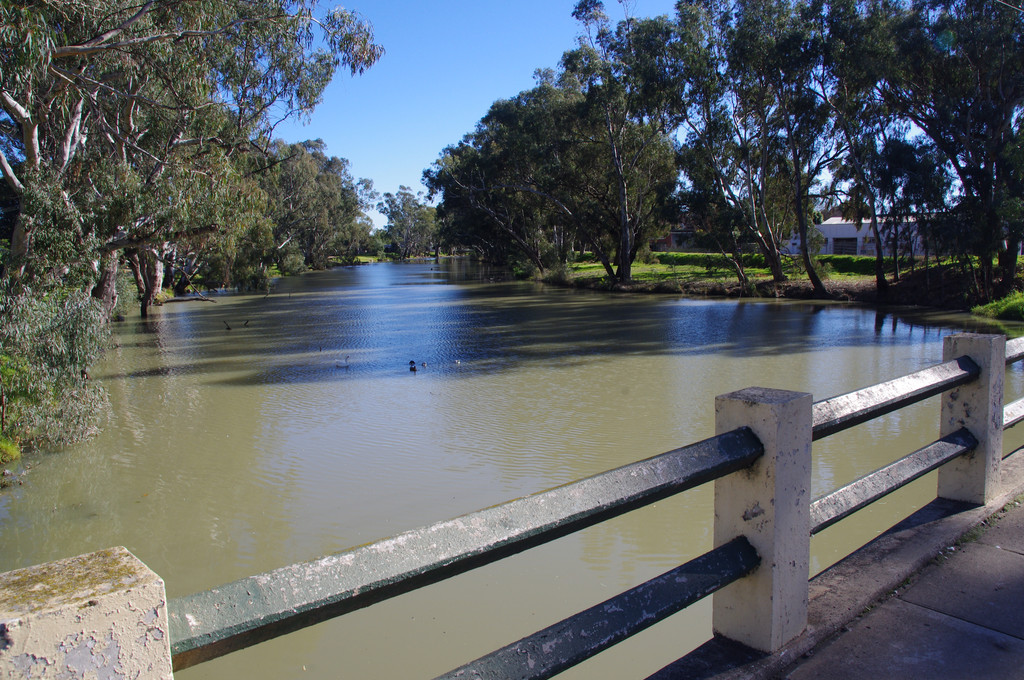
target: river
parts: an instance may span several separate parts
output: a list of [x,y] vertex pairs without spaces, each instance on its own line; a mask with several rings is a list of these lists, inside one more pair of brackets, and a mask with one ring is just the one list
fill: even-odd
[[[24,485],[0,492],[0,572],[115,545],[125,545],[165,579],[170,598],[308,559],[545,489],[713,435],[713,396],[754,385],[804,391],[820,400],[940,362],[942,337],[959,329],[981,330],[968,315],[877,311],[852,305],[785,301],[695,300],[672,296],[633,296],[549,288],[531,283],[491,281],[493,274],[455,260],[343,268],[281,280],[269,295],[218,295],[213,301],[166,304],[147,319],[117,324],[114,347],[92,374],[109,389],[113,415],[97,438],[66,450],[31,455]],[[179,678],[429,678],[627,589],[710,548],[710,485],[450,581],[176,674]],[[813,496],[820,495],[937,438],[938,402],[934,399],[815,444]],[[706,601],[565,675],[570,678],[644,678],[706,639],[711,632]],[[935,495],[932,475],[813,539],[812,571],[819,571]],[[1017,367],[1007,372],[1007,395],[1024,393],[1024,374]],[[1007,446],[1022,444],[1011,430]]]

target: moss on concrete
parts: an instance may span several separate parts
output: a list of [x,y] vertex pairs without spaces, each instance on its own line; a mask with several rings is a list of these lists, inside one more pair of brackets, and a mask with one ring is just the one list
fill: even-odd
[[0,574],[0,619],[82,601],[85,606],[92,595],[124,589],[140,581],[140,576],[147,573],[145,566],[125,549],[119,547]]

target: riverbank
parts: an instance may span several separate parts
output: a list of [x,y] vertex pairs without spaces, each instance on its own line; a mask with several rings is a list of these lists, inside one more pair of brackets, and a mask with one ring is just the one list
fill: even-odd
[[[792,275],[789,280],[779,283],[766,276],[752,276],[750,285],[745,287],[735,280],[729,280],[714,272],[704,276],[692,273],[675,276],[666,268],[667,275],[646,276],[642,274],[629,283],[609,285],[606,278],[588,270],[576,271],[569,277],[547,277],[545,283],[586,289],[638,293],[661,293],[680,294],[697,297],[817,299],[809,279],[802,275]],[[958,272],[949,267],[920,268],[903,275],[899,281],[890,281],[886,291],[880,294],[873,276],[834,276],[823,281],[828,294],[828,299],[879,305],[917,306],[946,310],[969,311],[977,302],[969,292],[969,285]]]

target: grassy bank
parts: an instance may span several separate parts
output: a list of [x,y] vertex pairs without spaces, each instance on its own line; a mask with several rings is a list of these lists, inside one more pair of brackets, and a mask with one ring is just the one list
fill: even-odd
[[[568,268],[551,271],[544,278],[551,284],[602,290],[682,294],[695,296],[764,297],[807,299],[815,297],[800,258],[784,257],[783,265],[787,280],[779,283],[774,282],[762,256],[755,254],[745,255],[742,262],[750,284],[745,287],[739,283],[734,265],[723,255],[711,253],[653,253],[647,262],[635,262],[632,269],[633,279],[629,284],[612,284],[601,264],[584,255]],[[945,309],[968,310],[974,305],[959,271],[947,264],[925,267],[919,262],[912,270],[907,265],[898,282],[893,280],[892,272],[887,270],[888,289],[881,295],[876,287],[873,256],[822,255],[816,259],[816,269],[832,299],[863,302],[921,306]]]
[[976,306],[971,309],[972,313],[978,315],[1001,320],[1014,321],[1024,321],[1024,293],[1019,291],[1015,291],[1005,298],[983,305]]

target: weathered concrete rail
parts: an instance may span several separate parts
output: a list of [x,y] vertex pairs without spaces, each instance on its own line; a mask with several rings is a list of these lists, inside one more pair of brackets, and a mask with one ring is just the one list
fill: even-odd
[[[121,548],[0,575],[0,677],[169,677],[178,670],[427,585],[541,544],[713,480],[715,484],[714,550],[646,583],[442,676],[468,678],[548,678],[713,593],[713,625],[717,638],[737,641],[749,649],[772,653],[799,639],[808,628],[809,536],[926,473],[939,469],[939,497],[982,506],[1000,493],[1003,429],[1024,419],[1024,400],[1003,407],[1004,365],[1024,358],[1024,339],[1007,342],[1004,337],[961,334],[945,338],[943,364],[814,404],[809,394],[753,387],[716,398],[716,435],[710,439],[563,486],[347,551],[243,579],[222,587],[166,602],[161,579]],[[809,497],[812,441],[942,393],[939,439],[863,478],[813,501]]]

